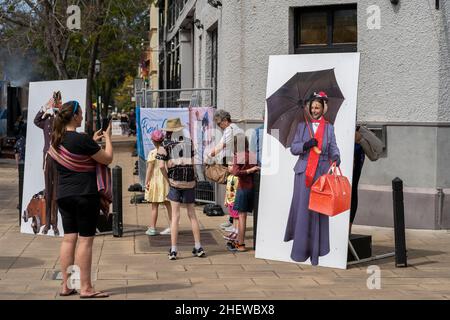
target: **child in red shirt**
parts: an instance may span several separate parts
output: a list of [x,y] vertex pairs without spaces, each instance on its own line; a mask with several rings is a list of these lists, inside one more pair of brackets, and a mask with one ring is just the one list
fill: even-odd
[[261,169],[255,164],[257,163],[256,156],[252,153],[249,152],[249,144],[245,134],[237,134],[234,138],[234,154],[232,174],[239,177],[239,182],[233,209],[239,212],[239,223],[238,225],[239,229],[237,242],[234,242],[229,250],[242,252],[246,251],[245,244],[245,236],[247,213],[253,211],[254,202],[253,201],[253,173]]

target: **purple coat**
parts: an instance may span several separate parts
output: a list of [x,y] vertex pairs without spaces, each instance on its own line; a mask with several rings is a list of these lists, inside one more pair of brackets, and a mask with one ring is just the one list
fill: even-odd
[[[310,190],[305,184],[305,172],[310,151],[303,152],[303,147],[304,143],[311,139],[309,131],[305,123],[301,122],[298,126],[294,139],[291,145],[291,153],[299,157],[294,168],[295,175],[293,195],[284,240],[285,242],[293,240],[293,245],[291,253],[291,257],[294,261],[304,262],[310,257],[312,265],[317,265],[319,256],[323,256],[329,253],[330,249],[329,238],[329,217],[325,215],[308,210]],[[314,179],[315,182],[319,177],[327,172],[330,166],[331,159],[340,159],[340,154],[336,142],[333,125],[327,122],[323,138],[322,150]],[[313,131],[311,123],[309,125],[312,133]]]

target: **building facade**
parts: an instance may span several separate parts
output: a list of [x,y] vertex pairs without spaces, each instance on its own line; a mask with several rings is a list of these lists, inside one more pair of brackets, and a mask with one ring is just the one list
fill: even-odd
[[408,228],[450,229],[450,155],[449,34],[450,2],[439,0],[359,0],[221,0],[160,0],[159,5],[167,15],[165,24],[160,24],[165,37],[160,40],[160,56],[165,60],[160,66],[160,88],[214,87],[216,91],[215,98],[208,101],[213,105],[229,111],[235,119],[261,120],[265,104],[268,61],[270,55],[303,54],[329,52],[360,52],[361,56],[357,112],[357,121],[370,127],[384,140],[386,148],[383,157],[374,163],[366,159],[360,183],[360,198],[356,224],[393,226],[392,199],[392,181],[396,176],[404,181],[405,221]]

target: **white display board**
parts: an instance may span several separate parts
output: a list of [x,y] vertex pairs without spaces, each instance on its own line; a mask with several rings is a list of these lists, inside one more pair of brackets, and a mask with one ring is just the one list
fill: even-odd
[[[294,173],[293,169],[299,157],[292,155],[289,148],[284,148],[277,139],[265,132],[264,135],[258,219],[257,234],[256,258],[267,259],[290,262],[296,262],[291,259],[292,241],[285,242],[284,238],[294,189]],[[282,86],[298,72],[309,72],[330,69],[334,69],[336,79],[345,99],[339,110],[334,126],[337,145],[340,151],[342,172],[351,182],[352,176],[357,95],[360,53],[344,53],[340,54],[322,54],[270,56],[269,62],[266,98],[269,97]],[[349,221],[349,210],[329,219],[329,236],[330,252],[319,258],[319,266],[331,267],[345,269],[347,265],[347,260]],[[266,106],[266,129],[268,116]],[[301,263],[310,264],[310,259]]]
[[113,120],[111,121],[112,129],[112,135],[115,136],[121,136],[122,134],[121,121],[119,120]]
[[[43,106],[52,98],[53,92],[60,91],[63,103],[73,100],[79,102],[84,114],[86,99],[86,89],[87,79],[81,79],[79,80],[49,81],[43,82],[31,82],[29,88],[29,95],[26,144],[25,169],[24,174],[23,202],[21,212],[23,213],[33,195],[45,189],[43,166],[44,131],[33,123],[36,115]],[[27,223],[22,220],[21,229],[21,233],[27,233],[34,234],[31,226],[32,220],[28,219]],[[60,214],[58,213],[58,228],[61,237],[63,234],[63,229]],[[84,116],[82,125],[78,130],[80,133],[84,128]],[[47,235],[52,236],[55,234],[51,228]],[[41,225],[40,232],[43,230]]]

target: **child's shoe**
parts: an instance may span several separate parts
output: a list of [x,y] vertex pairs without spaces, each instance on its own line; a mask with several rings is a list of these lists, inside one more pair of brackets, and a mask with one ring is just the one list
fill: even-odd
[[232,226],[232,223],[228,221],[225,222],[221,224],[220,223],[220,228],[223,229],[224,229],[228,227]]
[[227,251],[228,250],[232,252],[236,252],[237,251],[236,244],[234,241],[228,241],[226,244]]
[[195,256],[200,257],[204,257],[206,254],[203,248],[201,247],[198,249],[197,249],[194,247],[192,251],[192,254]]
[[233,232],[227,235],[224,235],[223,238],[227,240],[233,241],[237,239],[238,234],[235,232]]
[[176,260],[177,258],[177,252],[175,251],[171,251],[170,249],[169,253],[168,258],[169,256],[169,260]]
[[144,233],[149,236],[154,236],[158,234],[158,233],[155,228],[148,227],[148,230]]
[[232,225],[226,228],[224,228],[225,233],[226,232],[231,232],[229,233],[234,232],[236,231],[236,228]]
[[159,235],[170,235],[171,230],[169,226],[168,228],[167,228],[159,233],[161,234]]

